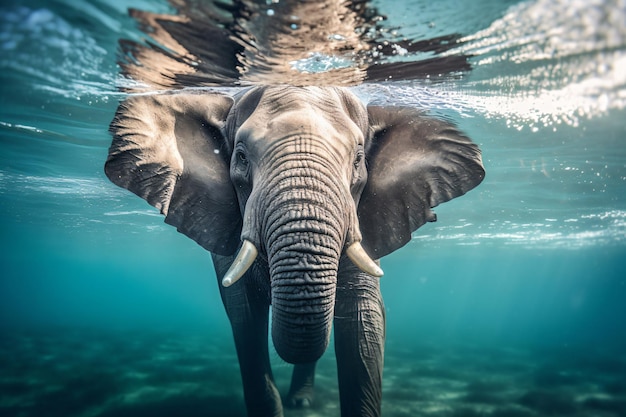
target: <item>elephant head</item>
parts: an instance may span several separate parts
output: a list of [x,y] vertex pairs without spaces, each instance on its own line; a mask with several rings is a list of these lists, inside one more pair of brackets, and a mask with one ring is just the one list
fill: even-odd
[[241,250],[223,280],[224,285],[245,285],[245,278],[234,284],[255,261],[266,264],[269,274],[272,308],[272,334],[276,350],[286,362],[310,362],[318,358],[327,348],[333,315],[339,262],[345,254],[363,271],[376,277],[383,274],[375,261],[408,243],[414,230],[436,217],[430,208],[467,192],[482,181],[484,172],[478,147],[451,125],[410,108],[365,106],[353,95],[343,88],[273,86],[255,87],[235,96],[203,92],[132,96],[120,105],[110,128],[114,138],[104,170],[113,183],[132,191],[166,214],[165,221],[216,255],[232,255]]

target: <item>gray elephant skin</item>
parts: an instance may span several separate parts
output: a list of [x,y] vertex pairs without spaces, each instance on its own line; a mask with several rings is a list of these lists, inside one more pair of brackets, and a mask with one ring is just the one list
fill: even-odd
[[283,360],[295,364],[286,406],[309,406],[312,400],[315,363],[327,348],[333,326],[342,416],[378,416],[381,412],[383,355],[385,335],[385,312],[379,284],[382,273],[378,260],[405,245],[419,226],[437,219],[431,208],[463,194],[478,185],[485,176],[479,148],[450,123],[426,116],[422,110],[404,107],[366,106],[346,88],[276,86],[253,87],[233,96],[208,91],[178,92],[131,96],[121,103],[110,127],[113,138],[104,172],[113,183],[130,190],[160,210],[167,222],[211,252],[222,299],[231,324],[242,377],[245,402],[249,416],[283,416],[283,404],[272,377],[268,344],[270,304],[272,317],[271,334],[275,349]]

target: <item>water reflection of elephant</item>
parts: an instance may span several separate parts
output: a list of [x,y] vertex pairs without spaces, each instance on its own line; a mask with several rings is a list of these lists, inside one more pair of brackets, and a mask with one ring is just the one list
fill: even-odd
[[157,14],[132,9],[130,13],[153,39],[147,43],[128,40],[120,40],[122,51],[120,65],[126,77],[139,82],[123,85],[128,91],[207,86],[231,86],[268,84],[353,86],[364,82],[394,81],[425,78],[431,81],[450,78],[470,69],[467,56],[450,52],[461,40],[460,34],[451,34],[425,39],[408,39],[383,24],[384,17],[365,1],[241,1],[234,1],[234,5],[226,6],[221,2],[182,0],[171,0],[172,5],[179,11],[177,15]]
[[[250,416],[282,416],[282,404],[272,376],[268,344],[269,318],[271,305],[271,335],[276,351],[286,361],[295,364],[287,405],[302,406],[311,405],[316,361],[326,351],[333,326],[342,416],[380,416],[385,316],[378,279],[383,273],[377,260],[407,244],[416,228],[436,218],[431,208],[467,192],[482,181],[484,174],[479,148],[449,123],[425,116],[420,110],[401,107],[366,106],[344,87],[276,84],[249,88],[234,95],[195,90],[131,96],[121,104],[110,127],[114,137],[105,169],[109,179],[158,207],[168,222],[212,253],[222,299],[231,323],[241,370],[246,405]],[[185,44],[181,32],[185,25],[150,17],[180,45]],[[193,73],[181,73],[169,79],[188,82]],[[127,75],[146,82],[143,68]],[[253,16],[237,25],[257,27]],[[285,35],[268,33],[266,44]],[[174,17],[182,22],[194,22],[185,16]],[[300,19],[300,30],[308,24]]]

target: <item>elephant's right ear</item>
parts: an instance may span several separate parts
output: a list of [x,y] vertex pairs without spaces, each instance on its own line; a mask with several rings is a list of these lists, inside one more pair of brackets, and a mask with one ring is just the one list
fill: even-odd
[[239,245],[242,222],[236,195],[230,180],[229,167],[230,162],[229,147],[221,131],[233,103],[233,98],[220,94],[163,94],[129,97],[119,107],[110,127],[113,139],[105,167],[106,174],[112,182],[135,193],[166,215],[165,221],[211,252],[222,255],[232,254]]

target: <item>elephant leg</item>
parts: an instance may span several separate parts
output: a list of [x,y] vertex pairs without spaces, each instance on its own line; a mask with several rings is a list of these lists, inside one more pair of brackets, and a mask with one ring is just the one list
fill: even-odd
[[221,280],[234,258],[213,255],[213,260],[218,279],[221,296],[230,321],[239,362],[248,417],[282,417],[283,413],[280,395],[275,385],[270,363],[268,344],[269,299],[267,292],[263,291],[256,285],[259,281],[259,267],[253,267],[242,277],[241,281],[230,287],[226,288],[221,285]]
[[385,334],[385,311],[379,284],[379,279],[361,272],[348,261],[343,261],[340,266],[335,309],[335,346],[339,384],[341,416],[363,416],[372,417],[381,415],[383,358]]
[[290,389],[288,394],[286,403],[289,407],[296,408],[306,408],[311,406],[313,400],[314,386],[314,381],[316,362],[310,362],[312,363],[296,364],[293,371]]

